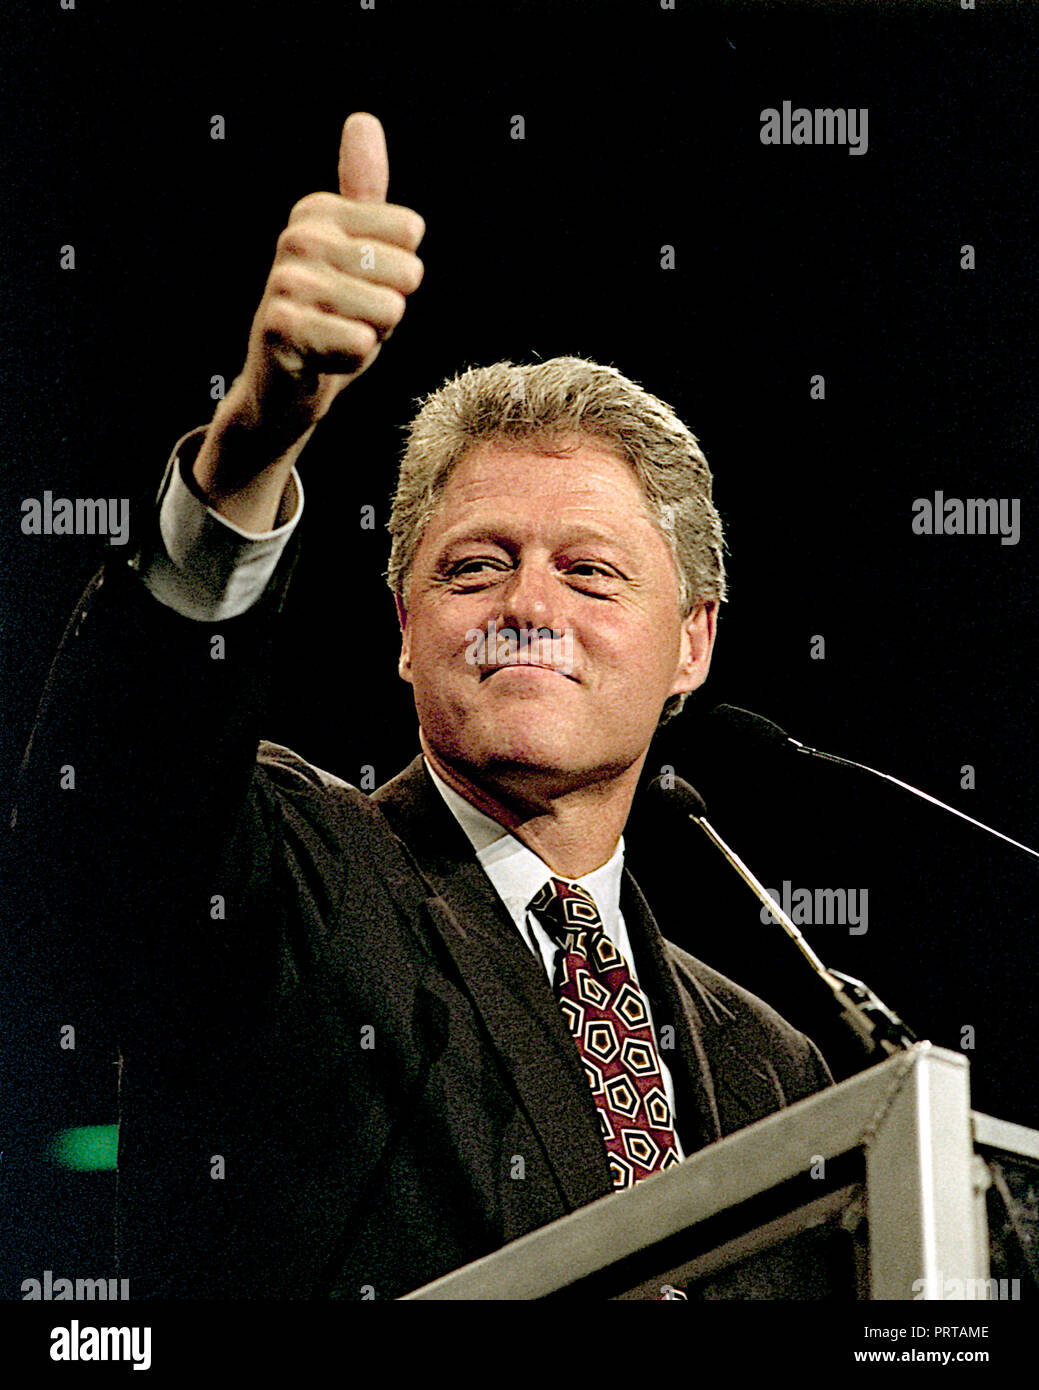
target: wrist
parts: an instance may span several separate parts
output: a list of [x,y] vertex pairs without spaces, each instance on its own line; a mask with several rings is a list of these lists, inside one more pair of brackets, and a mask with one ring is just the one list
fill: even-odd
[[232,522],[251,532],[266,532],[276,525],[287,483],[295,463],[316,426],[312,423],[303,430],[273,429],[261,421],[248,399],[236,394],[235,385],[218,407],[190,472],[209,505]]

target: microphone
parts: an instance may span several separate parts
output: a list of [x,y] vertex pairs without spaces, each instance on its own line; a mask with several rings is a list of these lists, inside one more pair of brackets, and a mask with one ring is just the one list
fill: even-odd
[[827,967],[813,950],[798,928],[743,862],[727,844],[706,818],[706,805],[700,794],[685,780],[672,774],[657,776],[649,782],[648,789],[655,798],[696,823],[783,928],[817,976],[828,986],[841,1010],[841,1017],[871,1054],[882,1051],[889,1055],[910,1048],[918,1041],[916,1036],[892,1010],[886,1006],[864,982]]
[[883,779],[1038,859],[1039,852],[943,802],[931,795],[891,775],[854,761],[811,747],[793,738],[777,725],[761,716],[735,706],[723,704],[712,710],[712,718],[717,717],[732,728],[763,746],[792,748],[798,752]]

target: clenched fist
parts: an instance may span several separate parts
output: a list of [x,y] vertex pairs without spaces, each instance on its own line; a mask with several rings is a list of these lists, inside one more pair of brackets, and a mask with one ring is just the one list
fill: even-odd
[[388,163],[384,133],[378,119],[366,113],[353,113],[344,124],[339,155],[339,193],[315,192],[297,202],[278,241],[276,256],[252,327],[246,362],[216,414],[193,470],[215,506],[247,530],[261,530],[273,525],[285,480],[305,441],[341,390],[369,367],[404,314],[406,298],[421,282],[424,267],[415,252],[426,229],[422,218],[409,208],[387,203]]

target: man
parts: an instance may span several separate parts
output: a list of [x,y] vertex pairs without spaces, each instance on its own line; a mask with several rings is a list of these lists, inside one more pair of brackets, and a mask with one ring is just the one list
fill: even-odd
[[829,1083],[817,1049],[759,1001],[664,940],[623,862],[622,831],[655,725],[707,677],[724,577],[709,471],[693,437],[666,407],[613,370],[573,359],[471,371],[431,396],[413,425],[392,514],[390,577],[401,625],[400,675],[414,687],[422,756],[370,799],[260,736],[269,643],[287,583],[302,488],[293,464],[337,394],[371,365],[421,279],[421,218],[386,201],[387,159],[379,122],[357,113],[343,127],[339,194],[312,194],[292,210],[252,331],[246,364],[206,431],[179,446],[163,486],[158,537],[126,566],[111,561],[85,595],[60,651],[29,751],[14,824],[42,906],[41,949],[88,978],[117,1021],[120,1049],[119,1246],[134,1297],[395,1297],[613,1190],[651,1177],[703,1145]]

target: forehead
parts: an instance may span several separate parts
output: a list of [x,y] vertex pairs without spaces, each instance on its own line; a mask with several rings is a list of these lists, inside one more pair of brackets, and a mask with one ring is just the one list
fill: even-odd
[[438,509],[441,526],[459,518],[461,514],[497,510],[506,518],[526,512],[540,513],[547,522],[556,516],[595,513],[649,516],[644,493],[635,471],[619,450],[605,440],[572,435],[552,440],[495,440],[481,442],[464,454],[447,479]]

